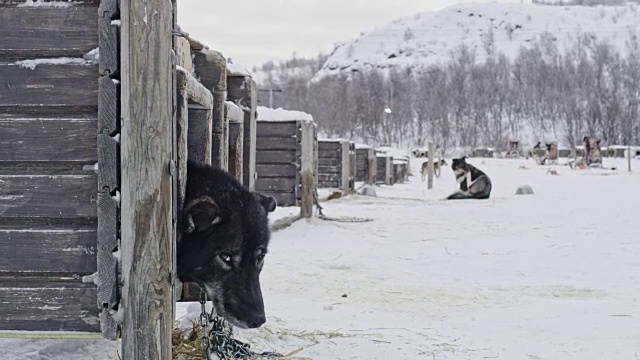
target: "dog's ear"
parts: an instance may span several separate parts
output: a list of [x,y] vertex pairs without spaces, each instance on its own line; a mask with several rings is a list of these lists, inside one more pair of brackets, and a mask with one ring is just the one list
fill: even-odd
[[188,202],[185,206],[183,212],[185,221],[184,232],[188,234],[199,231],[203,231],[217,224],[221,221],[220,210],[213,198],[207,196],[203,196]]
[[598,145],[600,145],[601,140],[597,140],[596,143]]
[[277,205],[276,199],[273,197],[264,196],[264,195],[257,193],[253,192],[254,195],[260,204],[267,212],[268,213],[272,212],[276,209]]

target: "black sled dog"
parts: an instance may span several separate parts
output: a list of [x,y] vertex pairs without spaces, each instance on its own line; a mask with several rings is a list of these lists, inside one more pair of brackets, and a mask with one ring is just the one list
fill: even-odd
[[177,259],[178,275],[181,281],[195,282],[205,289],[217,313],[231,324],[240,328],[256,328],[265,323],[266,319],[262,294],[259,279],[270,238],[270,232],[267,215],[276,209],[276,202],[274,198],[251,192],[245,188],[233,177],[221,169],[189,162],[187,169],[187,181],[184,208],[182,214],[182,237],[177,249]]
[[466,156],[458,159],[453,159],[451,167],[455,175],[460,187],[460,190],[452,194],[447,198],[448,200],[457,199],[489,199],[492,188],[492,185],[489,177],[485,173],[466,162]]

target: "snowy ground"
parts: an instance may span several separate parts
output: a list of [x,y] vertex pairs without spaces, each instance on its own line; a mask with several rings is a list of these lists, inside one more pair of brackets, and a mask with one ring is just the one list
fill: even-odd
[[[571,170],[566,166],[554,166],[560,176],[546,175],[548,167],[536,166],[532,160],[469,159],[492,178],[494,190],[490,201],[441,201],[456,185],[450,170],[446,169],[429,192],[418,176],[419,160],[413,161],[414,176],[408,184],[377,188],[378,197],[351,196],[324,203],[326,216],[361,216],[375,219],[369,223],[341,223],[316,220],[300,221],[274,234],[262,279],[268,322],[261,330],[237,333],[252,343],[252,348],[288,353],[299,350],[292,358],[337,360],[345,359],[640,359],[640,239],[637,222],[640,218],[640,161],[633,161],[634,173],[627,173],[625,161],[617,162],[618,170]],[[112,359],[114,343],[106,341],[0,340],[3,359]],[[530,184],[536,193],[530,196],[513,196],[516,186]],[[179,304],[179,315],[197,313],[198,304]],[[605,166],[614,162],[605,158]]]

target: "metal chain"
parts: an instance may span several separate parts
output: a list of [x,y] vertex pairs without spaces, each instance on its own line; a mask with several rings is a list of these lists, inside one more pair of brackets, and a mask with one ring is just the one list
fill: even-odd
[[314,204],[317,210],[317,218],[327,221],[331,221],[347,223],[356,223],[369,222],[373,221],[373,219],[357,217],[349,217],[345,216],[339,217],[329,217],[325,215],[322,211],[324,208],[320,205],[319,200],[319,196],[316,188],[314,191]]
[[[205,291],[201,289],[200,298],[201,307],[200,324],[204,331],[202,339],[206,357],[207,360],[213,360],[212,355],[214,355],[221,360],[249,359],[272,358],[279,358],[279,354],[270,352],[256,353],[250,350],[250,345],[232,338],[233,334],[233,328],[221,317],[217,316],[213,306],[210,314],[206,312],[205,306],[207,299],[207,295]],[[211,323],[211,330],[207,327]]]

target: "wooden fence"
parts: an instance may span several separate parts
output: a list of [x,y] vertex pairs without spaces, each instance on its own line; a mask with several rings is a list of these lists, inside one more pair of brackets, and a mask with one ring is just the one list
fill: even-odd
[[[195,300],[189,292],[171,288],[175,275],[175,245],[179,232],[179,212],[184,195],[187,159],[210,163],[230,170],[250,188],[255,174],[255,119],[256,105],[255,84],[249,75],[228,72],[225,57],[179,31],[175,23],[175,2],[146,4],[138,0],[67,1],[64,6],[34,6],[19,0],[0,5],[0,224],[0,313],[0,330],[81,331],[102,333],[106,338],[115,339],[118,327],[113,315],[124,308],[123,353],[133,359],[147,347],[161,349],[159,358],[168,359],[166,339],[170,337],[175,299]],[[153,283],[153,294],[138,284]],[[153,246],[164,251],[135,251]],[[155,14],[142,22],[145,10]],[[121,149],[120,138],[125,138],[127,146]],[[141,329],[146,340],[134,334]],[[149,301],[155,301],[156,308],[148,308]],[[165,334],[164,345],[156,342]]]
[[355,144],[345,140],[322,140],[318,142],[318,188],[331,188],[341,190],[343,194],[351,194],[355,189],[356,161]]
[[[82,277],[96,273],[99,262],[115,274],[117,261],[105,261],[103,254],[116,248],[119,177],[113,169],[118,167],[118,141],[119,127],[117,101],[118,76],[117,49],[117,27],[111,24],[110,9],[103,9],[102,16],[98,17],[98,3],[93,0],[81,3],[70,3],[68,7],[30,7],[21,2],[11,2],[0,5],[0,311],[0,330],[55,330],[100,331],[99,313],[103,303],[111,307],[117,295],[113,287],[115,282],[102,285],[99,293],[94,284],[81,282]],[[98,61],[92,56],[101,44],[109,44]],[[98,244],[98,234],[109,233],[109,243]]]
[[313,122],[302,120],[291,120],[287,121],[257,121],[257,135],[256,170],[257,174],[256,191],[266,195],[275,197],[280,206],[301,206],[301,213],[306,217],[311,216],[311,208],[313,204],[313,195],[316,185],[316,178],[315,161],[317,154],[315,144],[317,140],[316,128]]

